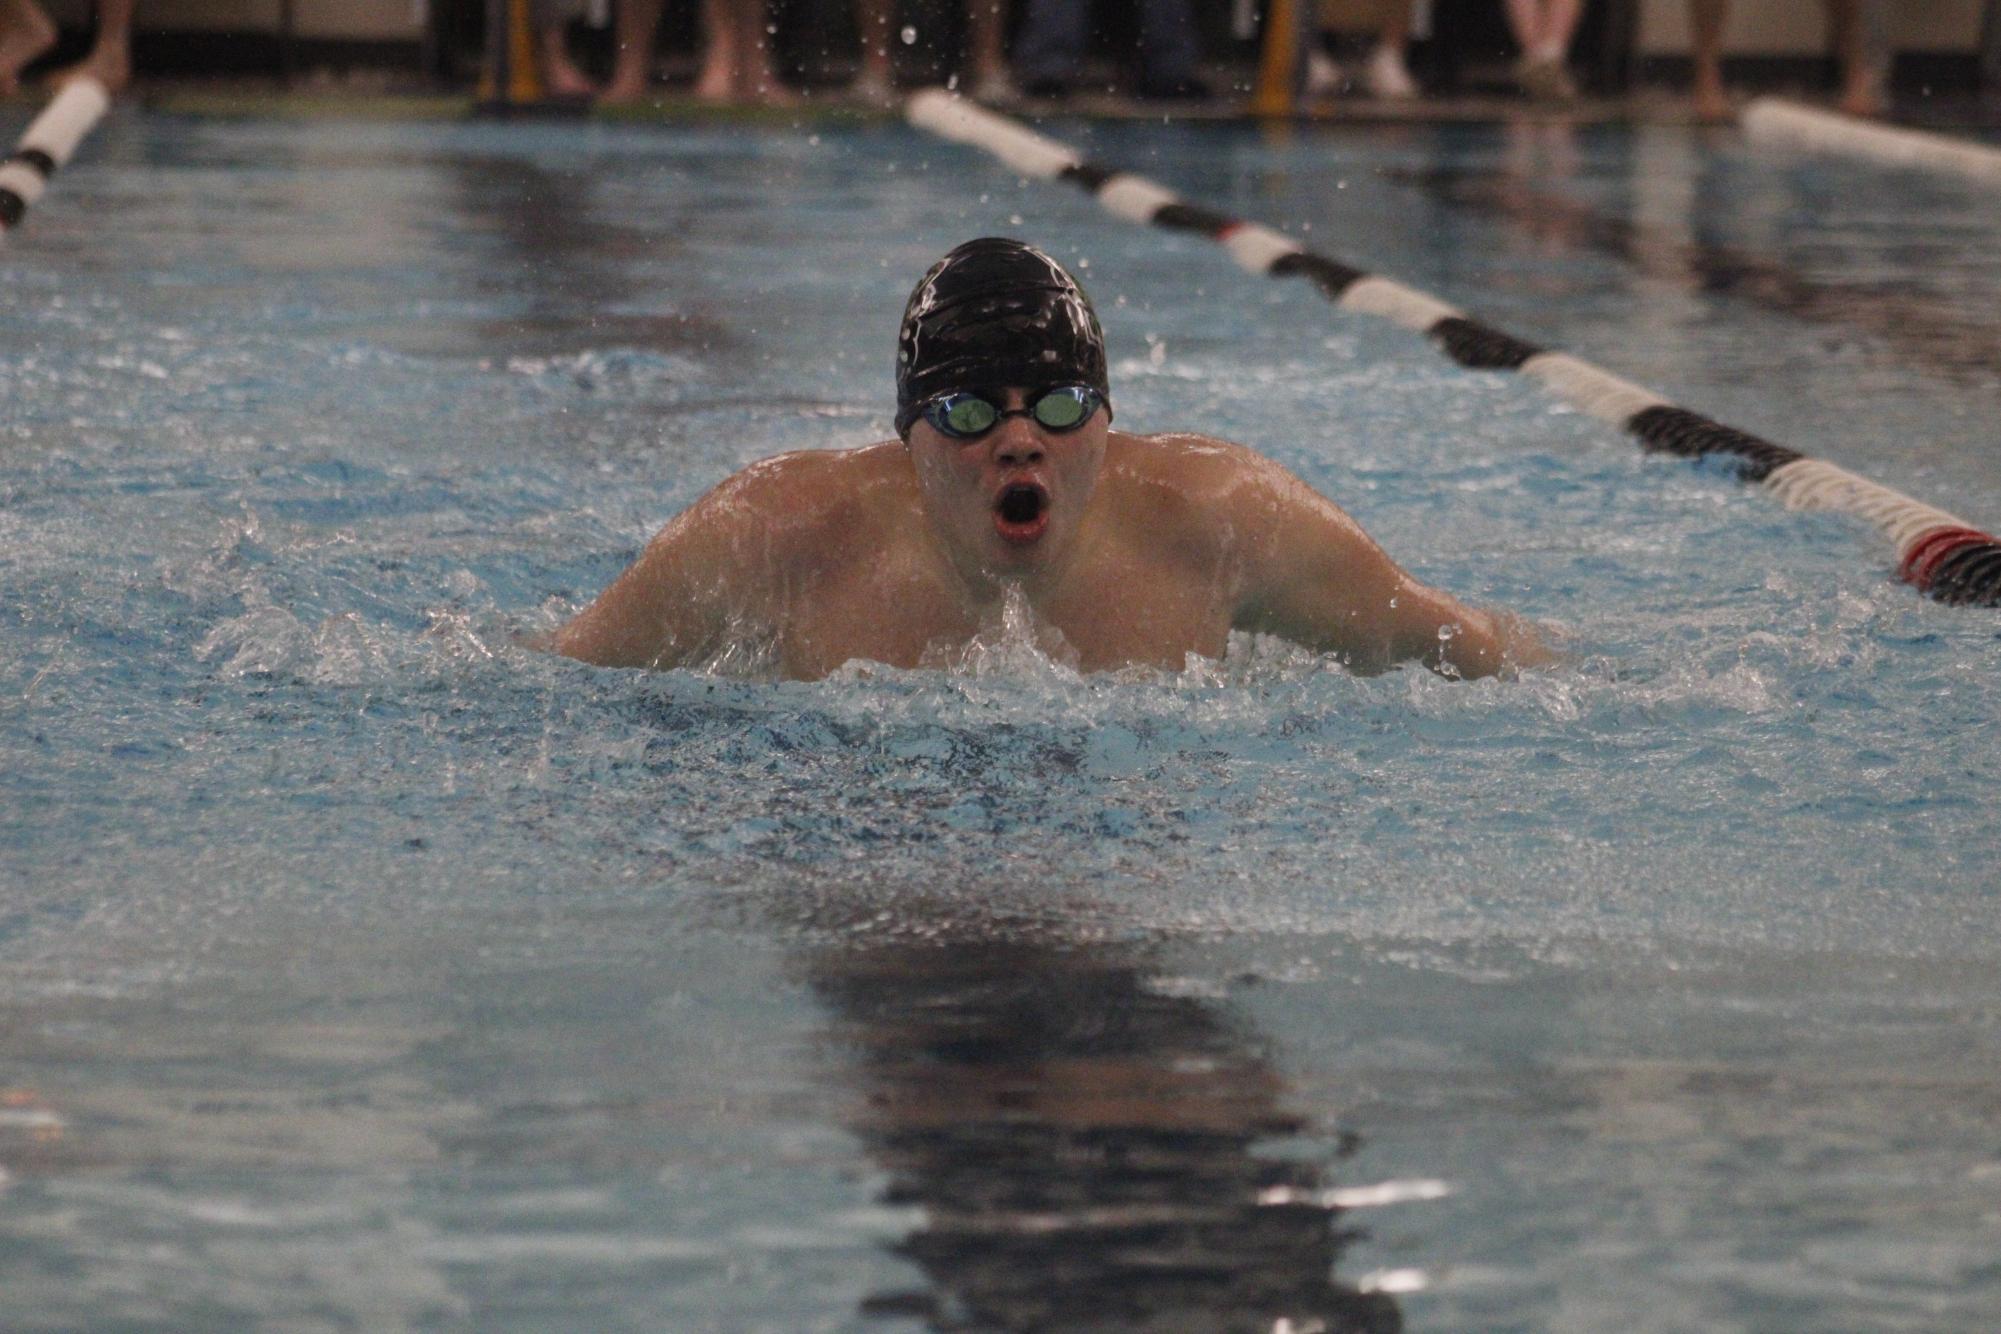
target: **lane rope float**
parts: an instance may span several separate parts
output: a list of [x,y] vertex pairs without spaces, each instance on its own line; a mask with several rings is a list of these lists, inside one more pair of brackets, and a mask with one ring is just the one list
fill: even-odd
[[1862,517],[1887,534],[1896,545],[1898,576],[1941,603],[2001,606],[2001,540],[1959,518],[1836,466],[1674,405],[1660,395],[1561,351],[1543,348],[1472,319],[1459,309],[1428,294],[1306,249],[1279,231],[1191,204],[1152,180],[1086,160],[1071,148],[941,89],[915,93],[905,106],[909,122],[940,137],[985,150],[1023,176],[1071,183],[1093,195],[1106,210],[1130,221],[1198,233],[1222,245],[1241,268],[1260,275],[1306,277],[1342,309],[1375,315],[1426,336],[1462,368],[1522,372],[1574,406],[1635,436],[1644,450],[1694,458],[1720,456],[1733,462],[1740,480],[1765,485],[1790,508],[1835,510]]
[[0,161],[0,237],[20,225],[28,209],[40,199],[54,173],[68,162],[80,143],[110,107],[110,94],[98,80],[85,76],[70,79],[27,127],[13,152]]
[[1766,97],[1754,100],[1742,113],[1739,123],[1748,138],[1757,143],[1805,151],[1866,158],[1887,166],[1916,168],[1959,175],[1992,186],[2001,186],[2001,149],[1928,132],[1880,124],[1778,98]]

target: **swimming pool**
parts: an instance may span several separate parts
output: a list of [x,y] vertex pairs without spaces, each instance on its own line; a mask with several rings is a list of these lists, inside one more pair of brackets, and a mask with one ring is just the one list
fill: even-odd
[[[1517,378],[1459,371],[1410,334],[1334,312],[1306,286],[1248,279],[1206,241],[1137,228],[904,127],[771,128],[210,120],[118,111],[0,255],[0,1008],[0,1308],[10,1324],[524,1329],[1167,1328],[1867,1328],[1982,1329],[2001,1292],[2001,1081],[1993,613],[1936,606],[1894,581],[1887,544],[1853,519],[1788,512],[1718,472],[1652,457]],[[823,684],[595,670],[516,647],[597,592],[662,521],[736,466],[780,449],[850,446],[888,434],[892,327],[912,280],[950,244],[1016,233],[1074,263],[1106,319],[1121,426],[1207,429],[1267,450],[1339,500],[1419,577],[1561,626],[1569,661],[1514,683],[1360,677],[1271,643],[1178,673],[1079,678],[1016,643],[986,643],[954,674],[852,669]],[[1731,136],[1660,127],[1414,126],[1266,137],[1247,127],[1062,125],[1066,140],[1744,426],[1992,526],[2001,516],[1995,436],[2001,220],[1974,186],[1753,151]]]

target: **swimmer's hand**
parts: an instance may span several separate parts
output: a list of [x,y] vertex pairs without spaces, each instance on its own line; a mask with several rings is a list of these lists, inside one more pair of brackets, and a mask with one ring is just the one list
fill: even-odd
[[1523,617],[1503,610],[1490,610],[1484,613],[1493,623],[1502,661],[1501,672],[1510,675],[1522,670],[1555,666],[1563,661],[1563,655],[1551,644],[1552,632]]
[[[1436,639],[1424,652],[1408,652],[1400,656],[1417,659],[1436,673],[1459,680],[1491,676],[1513,677],[1523,670],[1549,666],[1561,661],[1560,656],[1549,644],[1544,631],[1526,618],[1501,610],[1479,610],[1455,602],[1435,590],[1424,590],[1428,600],[1446,604],[1431,633]],[[1402,600],[1416,601],[1409,584],[1405,586]]]

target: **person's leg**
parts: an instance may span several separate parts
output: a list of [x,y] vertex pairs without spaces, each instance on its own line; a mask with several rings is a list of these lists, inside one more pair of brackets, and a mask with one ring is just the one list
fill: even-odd
[[703,47],[702,62],[692,92],[697,99],[709,102],[726,102],[735,98],[738,79],[737,35],[731,0],[701,0],[700,11]]
[[50,48],[58,38],[58,29],[43,10],[31,0],[0,0],[0,95],[10,95],[18,90],[21,71]]
[[120,92],[129,85],[131,77],[130,45],[134,0],[99,0],[97,7],[97,27],[92,49],[81,62],[50,74],[50,82],[57,85],[82,75],[94,78],[112,93]]
[[1729,11],[1729,0],[1689,0],[1693,43],[1693,75],[1692,98],[1697,115],[1702,120],[1716,122],[1730,119],[1731,108],[1721,71],[1721,58],[1723,34]]
[[558,97],[587,97],[595,94],[595,86],[570,57],[567,48],[568,24],[566,20],[547,25],[538,30],[537,43],[544,89],[548,94]]
[[1983,13],[1980,62],[1980,84],[1983,97],[1990,100],[2001,98],[2001,0],[1987,0]]
[[1577,94],[1567,69],[1568,49],[1581,13],[1581,0],[1505,0],[1508,23],[1522,53],[1516,72],[1519,83],[1534,97],[1546,100],[1568,100]]
[[1140,11],[1140,91],[1146,95],[1206,97],[1209,92],[1198,76],[1200,48],[1191,0],[1142,0]]
[[1402,56],[1407,48],[1410,36],[1412,8],[1411,0],[1384,0],[1381,19],[1377,31],[1380,45],[1393,50]]
[[1870,117],[1881,115],[1885,108],[1883,90],[1884,72],[1867,22],[1859,0],[1827,0],[1826,7],[1831,40],[1841,72],[1840,109],[1851,115]]
[[635,103],[647,98],[655,60],[655,42],[664,0],[620,0],[614,26],[615,55],[612,74],[601,99],[608,103]]
[[544,90],[550,95],[558,97],[591,97],[597,92],[593,83],[571,59],[567,46],[569,25],[578,12],[567,0],[534,0],[530,7],[535,28],[538,59]]
[[1346,91],[1349,85],[1347,73],[1334,58],[1331,47],[1347,14],[1336,0],[1320,0],[1314,7],[1304,38],[1304,78],[1301,93],[1309,100],[1327,98]]
[[1526,57],[1541,62],[1561,62],[1567,59],[1569,48],[1582,15],[1582,0],[1506,0],[1506,13],[1511,30]]
[[895,99],[893,45],[898,39],[892,30],[896,16],[895,0],[857,0],[855,14],[861,49],[860,68],[851,91],[863,100],[882,105],[894,104]]
[[1539,47],[1542,39],[1543,17],[1541,0],[1505,0],[1504,11],[1510,31],[1525,58]]
[[1543,46],[1546,53],[1554,59],[1567,60],[1578,27],[1582,17],[1584,0],[1547,0],[1544,13]]
[[1399,99],[1415,97],[1421,91],[1409,71],[1406,61],[1411,25],[1411,0],[1385,0],[1376,44],[1365,70],[1365,81],[1370,93],[1378,98]]
[[1009,101],[1015,94],[1007,68],[1004,48],[1006,11],[1001,0],[969,0],[967,13],[968,79],[973,97],[991,101]]
[[783,106],[795,104],[799,98],[780,80],[775,66],[765,0],[736,0],[738,47],[741,56],[739,91],[756,103],[769,106]]

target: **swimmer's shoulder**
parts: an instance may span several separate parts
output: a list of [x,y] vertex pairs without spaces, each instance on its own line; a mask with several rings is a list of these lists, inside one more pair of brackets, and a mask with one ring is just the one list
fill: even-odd
[[1194,570],[1212,570],[1241,558],[1252,527],[1243,518],[1249,510],[1241,496],[1262,472],[1262,461],[1254,451],[1221,439],[1192,433],[1135,434],[1116,432],[1108,436],[1105,473],[1123,540],[1155,562],[1174,556]]
[[844,450],[795,450],[746,464],[722,480],[697,503],[706,506],[733,506],[798,514],[867,501],[909,477],[908,458],[900,445],[893,441]]
[[1208,516],[1220,522],[1235,522],[1247,511],[1268,505],[1290,487],[1299,485],[1281,465],[1247,446],[1205,435],[1179,432],[1141,435],[1118,432],[1108,438],[1107,467],[1151,507],[1158,506]]
[[795,451],[758,460],[725,479],[691,508],[701,522],[757,528],[767,542],[824,551],[857,539],[915,502],[914,478],[901,443],[892,441],[849,449]]
[[1351,551],[1361,532],[1335,502],[1313,490],[1281,463],[1247,446],[1192,432],[1139,436],[1119,433],[1108,440],[1108,472],[1122,479],[1123,503],[1119,506],[1131,541],[1154,548],[1171,547],[1196,565],[1222,565],[1243,571],[1270,568],[1306,540],[1332,550]]
[[893,441],[847,449],[793,451],[763,458],[742,467],[723,481],[710,493],[713,497],[748,504],[789,504],[839,496],[876,488],[899,471],[909,471],[901,444]]

